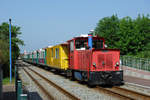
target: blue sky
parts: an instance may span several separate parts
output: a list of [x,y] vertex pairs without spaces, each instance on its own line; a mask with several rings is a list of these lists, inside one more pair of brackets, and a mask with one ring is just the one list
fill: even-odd
[[15,25],[20,26],[21,28],[22,35],[18,36],[25,42],[25,46],[20,47],[22,53],[24,50],[31,51],[45,47],[49,45],[53,45],[61,43],[68,40],[75,36],[79,36],[81,34],[85,34],[89,33],[90,30],[95,28],[99,20],[104,17],[110,16],[113,14],[117,14],[119,18],[121,18],[127,16],[131,16],[132,18],[136,18],[138,14],[150,14],[150,1],[148,0],[1,0],[0,5],[0,24],[3,22],[8,22],[8,18],[12,18],[12,24]]

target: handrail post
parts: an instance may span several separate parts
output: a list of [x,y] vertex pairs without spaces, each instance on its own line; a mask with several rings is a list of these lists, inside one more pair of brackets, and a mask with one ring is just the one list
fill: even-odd
[[17,100],[21,100],[22,88],[22,84],[21,80],[18,80],[17,83]]

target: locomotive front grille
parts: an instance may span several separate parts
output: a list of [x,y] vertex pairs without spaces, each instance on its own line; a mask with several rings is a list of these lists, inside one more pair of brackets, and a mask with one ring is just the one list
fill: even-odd
[[98,58],[98,62],[97,65],[99,69],[112,69],[113,67],[113,63],[112,54],[100,54],[96,57]]
[[113,63],[112,54],[107,54],[106,57],[105,61],[106,63],[106,67],[105,65],[106,69],[112,69],[113,67]]
[[97,65],[99,69],[104,69],[105,66],[103,65],[104,61],[104,54],[101,54],[97,56],[98,64]]

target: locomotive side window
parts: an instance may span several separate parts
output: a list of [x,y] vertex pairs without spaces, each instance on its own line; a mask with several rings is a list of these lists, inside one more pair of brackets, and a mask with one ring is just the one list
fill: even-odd
[[70,50],[71,52],[74,51],[74,42],[72,40],[70,43]]
[[98,49],[102,49],[103,47],[103,40],[93,40],[93,45],[92,43],[93,48]]
[[87,40],[77,40],[76,39],[75,44],[76,49],[85,49],[87,46]]

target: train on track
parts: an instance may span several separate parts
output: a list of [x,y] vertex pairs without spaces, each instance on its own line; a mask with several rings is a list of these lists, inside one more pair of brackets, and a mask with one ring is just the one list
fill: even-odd
[[24,61],[33,62],[31,63],[37,64],[48,67],[54,69],[59,72],[63,72],[69,77],[80,81],[84,81],[88,83],[90,85],[103,85],[107,84],[114,85],[118,85],[123,84],[123,70],[121,70],[120,65],[120,50],[116,49],[106,49],[105,46],[105,42],[104,38],[97,36],[92,36],[92,34],[87,34],[89,35],[84,35],[77,37],[72,38],[72,39],[67,41],[67,42],[57,45],[53,46],[49,46],[29,53],[25,52],[23,56]]

